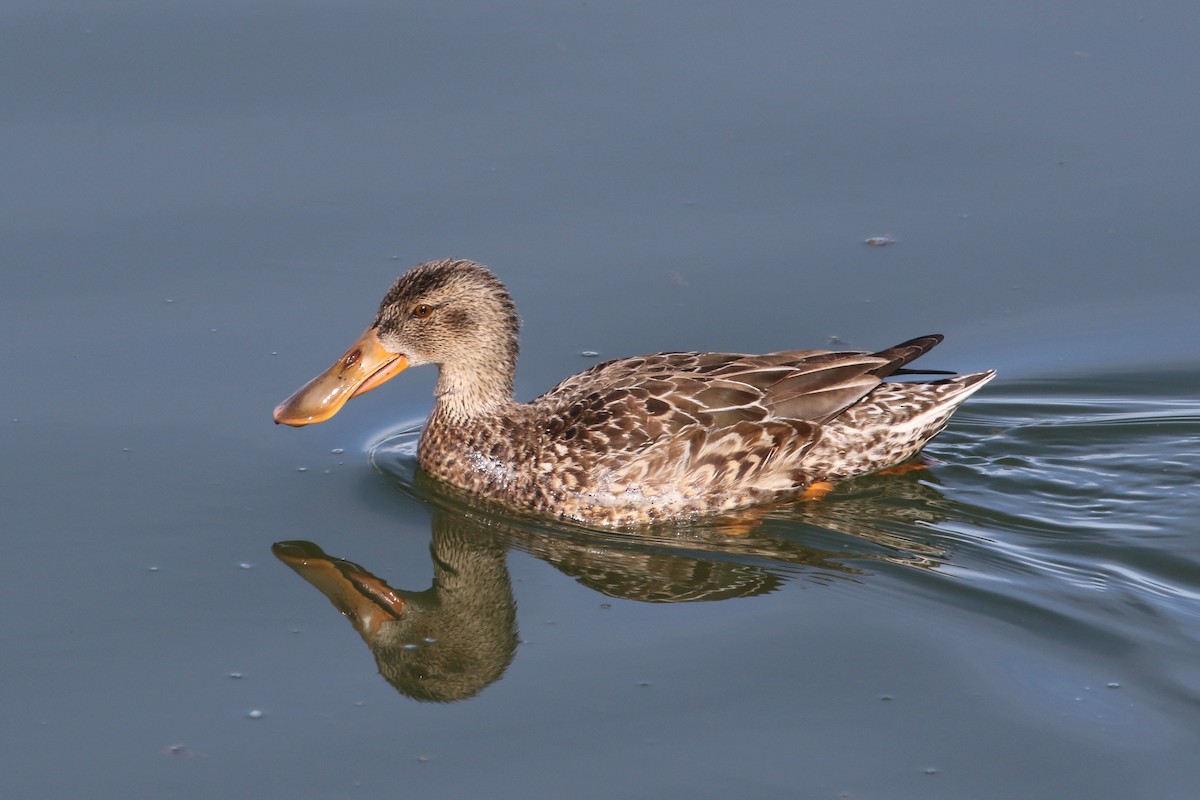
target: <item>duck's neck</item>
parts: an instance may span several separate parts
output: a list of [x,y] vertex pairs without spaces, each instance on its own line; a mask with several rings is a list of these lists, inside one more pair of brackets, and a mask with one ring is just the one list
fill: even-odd
[[464,422],[478,417],[490,415],[513,406],[515,402],[513,389],[515,365],[515,358],[502,357],[490,359],[482,358],[471,364],[441,365],[435,392],[435,413],[447,421]]

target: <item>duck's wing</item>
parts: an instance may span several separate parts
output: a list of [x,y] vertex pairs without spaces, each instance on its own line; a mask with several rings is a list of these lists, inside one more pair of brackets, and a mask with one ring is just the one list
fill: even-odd
[[536,401],[557,409],[564,425],[604,425],[614,419],[645,422],[659,435],[677,433],[690,424],[717,430],[743,421],[762,422],[771,419],[823,423],[864,397],[886,377],[896,373],[942,340],[940,334],[910,340],[879,352],[797,350],[758,355],[722,353],[661,353],[606,362],[565,380]]
[[700,353],[666,353],[609,362],[568,379],[539,399],[550,458],[569,459],[584,467],[609,469],[625,483],[674,481],[711,490],[718,483],[725,490],[780,491],[807,482],[798,465],[820,438],[823,425],[833,420],[942,339],[927,335],[878,352],[797,350],[760,355]]

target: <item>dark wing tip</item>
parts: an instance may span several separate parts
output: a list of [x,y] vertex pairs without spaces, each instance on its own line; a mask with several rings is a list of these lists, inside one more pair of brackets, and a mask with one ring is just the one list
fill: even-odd
[[887,363],[871,371],[871,373],[881,378],[892,375],[905,365],[915,360],[943,341],[943,334],[930,334],[911,339],[873,354],[877,357],[887,359]]

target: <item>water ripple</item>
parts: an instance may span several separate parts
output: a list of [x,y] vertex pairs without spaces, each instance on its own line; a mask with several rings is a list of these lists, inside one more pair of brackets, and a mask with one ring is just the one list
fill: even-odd
[[1200,643],[1200,541],[1196,528],[1200,504],[1200,374],[1170,373],[1040,382],[999,388],[971,404],[930,451],[947,462],[940,471],[946,496],[958,503],[963,517],[941,526],[954,539],[953,574],[1012,598],[1019,597],[1121,636],[1133,646],[1167,629],[1177,639]]

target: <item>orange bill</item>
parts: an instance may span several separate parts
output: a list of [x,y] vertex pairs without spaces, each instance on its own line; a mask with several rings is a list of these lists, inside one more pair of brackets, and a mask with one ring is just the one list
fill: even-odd
[[403,615],[406,602],[401,593],[355,563],[328,555],[315,544],[301,540],[274,543],[272,550],[275,556],[323,593],[341,613],[348,618],[365,641],[370,644],[378,634],[383,623],[399,620]]
[[379,386],[408,367],[406,355],[390,352],[380,342],[375,328],[369,328],[332,367],[303,386],[274,410],[274,422],[297,426],[301,426],[324,421],[335,415],[350,398]]

